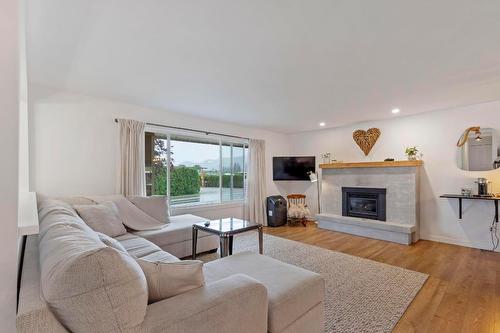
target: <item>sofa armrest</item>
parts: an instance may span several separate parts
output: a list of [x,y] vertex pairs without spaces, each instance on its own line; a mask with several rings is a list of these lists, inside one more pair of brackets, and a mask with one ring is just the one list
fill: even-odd
[[46,332],[55,333],[69,333],[51,311],[48,305],[41,295],[39,258],[38,239],[38,235],[27,236],[21,275],[21,281],[19,295],[19,301],[16,319],[17,332],[22,333]]
[[143,325],[144,331],[151,332],[202,332],[206,333],[213,332],[236,332],[240,333],[251,332],[267,332],[268,301],[266,288],[256,280],[242,274],[236,274],[196,289],[149,305]]

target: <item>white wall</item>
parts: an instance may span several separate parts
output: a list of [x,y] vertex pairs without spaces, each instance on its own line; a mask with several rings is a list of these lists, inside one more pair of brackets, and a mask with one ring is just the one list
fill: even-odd
[[[266,140],[267,166],[267,190],[270,195],[278,193],[278,189],[272,181],[272,156],[283,154],[287,154],[288,148],[286,136],[268,131],[229,124],[158,110],[96,98],[56,91],[40,86],[30,86],[30,189],[45,195],[56,196],[86,194],[108,194],[116,192],[116,160],[118,145],[118,127],[114,120],[116,118],[127,118],[162,124],[216,132],[233,135],[262,139]],[[225,210],[209,210],[201,211],[195,209],[189,211],[208,217],[227,216],[242,216],[242,206],[229,205]]]
[[[487,249],[491,249],[489,227],[494,215],[494,207],[492,202],[464,201],[464,220],[458,220],[458,202],[439,198],[439,195],[446,193],[459,193],[462,186],[475,189],[474,178],[485,177],[493,181],[493,191],[500,192],[500,170],[485,172],[469,172],[460,170],[456,165],[456,142],[463,131],[468,127],[476,125],[500,129],[500,101],[428,113],[409,117],[397,116],[390,120],[368,122],[346,127],[294,134],[289,136],[291,154],[300,155],[316,155],[319,163],[321,153],[331,152],[334,159],[346,161],[379,161],[389,157],[397,159],[404,159],[404,147],[416,145],[423,154],[424,166],[422,170],[421,184],[421,238]],[[367,158],[352,140],[352,131],[359,129],[366,129],[377,126],[383,133]],[[316,188],[306,183],[289,184],[288,191],[306,191],[311,209],[316,210]]]
[[20,13],[19,18],[19,95],[19,177],[19,191],[26,194],[29,190],[29,133],[28,120],[29,116],[28,107],[28,81],[27,68],[26,45],[26,35],[25,0],[21,0],[19,9]]
[[1,158],[0,169],[0,222],[2,230],[0,237],[1,248],[0,255],[0,320],[2,332],[15,332],[16,290],[17,277],[16,262],[17,215],[18,177],[18,119],[19,115],[18,102],[18,55],[18,1],[13,0],[0,1],[0,43],[1,47],[0,58],[0,151]]
[[[317,207],[316,184],[308,182],[272,182],[272,156],[287,155],[316,155],[319,164],[321,153],[331,152],[333,158],[346,161],[382,160],[388,157],[404,159],[404,147],[416,145],[424,155],[421,182],[421,238],[487,249],[491,247],[489,228],[494,212],[492,202],[464,201],[464,220],[458,221],[458,202],[438,198],[442,193],[458,193],[461,187],[474,187],[474,178],[485,176],[494,182],[493,190],[500,193],[500,170],[489,172],[465,172],[456,167],[456,142],[464,129],[476,125],[500,129],[500,102],[495,102],[434,112],[408,117],[396,116],[391,120],[368,122],[352,126],[286,135],[224,123],[158,110],[96,98],[50,90],[46,88],[30,86],[30,189],[48,195],[103,194],[115,192],[117,137],[117,127],[113,120],[117,117],[129,118],[164,124],[265,139],[267,151],[267,184],[268,194],[306,193],[311,210],[315,212]],[[365,157],[352,139],[352,132],[357,129],[367,129],[371,127],[381,128],[382,134],[369,156]],[[189,212],[210,218],[229,216],[243,216],[242,207],[232,205],[222,208],[189,209],[178,212]]]

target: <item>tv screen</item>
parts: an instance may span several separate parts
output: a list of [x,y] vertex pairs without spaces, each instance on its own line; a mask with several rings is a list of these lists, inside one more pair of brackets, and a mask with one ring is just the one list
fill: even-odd
[[315,172],[315,156],[305,156],[303,157],[273,157],[273,180],[277,181],[284,180],[310,180],[308,173],[311,172]]

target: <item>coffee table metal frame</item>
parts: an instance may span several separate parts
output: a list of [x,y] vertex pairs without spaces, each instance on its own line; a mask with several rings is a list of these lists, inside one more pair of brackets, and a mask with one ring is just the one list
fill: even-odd
[[263,226],[259,224],[252,224],[248,226],[241,228],[233,230],[227,231],[222,231],[214,229],[209,226],[205,226],[204,223],[198,223],[192,225],[192,260],[196,259],[196,255],[198,235],[198,230],[201,230],[205,232],[218,235],[220,239],[220,256],[225,257],[232,254],[233,250],[233,235],[257,229],[258,231],[259,253],[262,254],[263,252]]

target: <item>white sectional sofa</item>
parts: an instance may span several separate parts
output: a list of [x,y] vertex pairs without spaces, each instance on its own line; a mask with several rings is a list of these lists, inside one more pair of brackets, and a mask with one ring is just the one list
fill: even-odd
[[[157,230],[139,231],[132,232],[136,235],[146,239],[157,245],[163,250],[170,253],[179,258],[191,256],[192,252],[192,224],[200,222],[205,222],[207,219],[191,214],[182,214],[184,215],[170,216],[170,223],[166,225],[162,228]],[[219,239],[217,235],[210,234],[200,231],[198,234],[197,253],[201,253],[216,250],[219,246]]]
[[[199,222],[205,222],[207,219],[191,214],[181,214],[183,215],[169,216],[170,223],[162,225],[161,228],[141,231],[129,230],[132,234],[137,235],[150,241],[157,245],[163,250],[179,258],[191,257],[192,253],[192,225]],[[86,205],[95,204],[97,200],[104,201],[109,199],[111,201],[123,198],[123,196],[115,195],[110,195],[106,196],[77,196],[54,198],[70,205]],[[209,252],[218,249],[219,245],[219,240],[218,236],[200,231],[198,234],[197,253]],[[54,199],[44,196],[40,196],[39,202]]]
[[[128,253],[120,253],[101,242],[95,232],[89,228],[70,206],[52,200],[39,204],[40,216],[40,235],[28,237],[23,264],[17,323],[18,332],[69,332],[72,326],[74,332],[257,332],[322,332],[324,325],[323,309],[324,291],[324,282],[320,275],[255,253],[241,253],[204,264],[203,273],[205,282],[202,286],[163,300],[148,304],[143,273],[132,258],[166,258],[173,257],[163,250],[168,249],[181,256],[190,255],[190,240],[191,223],[201,218],[191,215],[172,218],[170,225],[156,232],[129,232],[116,238]],[[207,249],[213,249],[215,243],[207,239]]]

